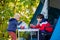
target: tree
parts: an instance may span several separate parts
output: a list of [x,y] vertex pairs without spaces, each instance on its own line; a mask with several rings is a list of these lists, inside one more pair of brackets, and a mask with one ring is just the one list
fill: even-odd
[[28,25],[29,23],[30,22],[33,15],[40,1],[41,0],[0,0],[0,31],[3,33],[7,31],[8,21],[11,17],[13,17],[15,13],[20,13],[21,17],[20,20],[24,20]]

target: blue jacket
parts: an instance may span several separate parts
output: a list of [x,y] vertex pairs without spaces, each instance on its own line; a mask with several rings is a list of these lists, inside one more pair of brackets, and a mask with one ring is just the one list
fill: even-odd
[[9,20],[9,24],[7,30],[10,31],[11,31],[15,32],[17,28],[18,23],[16,19],[12,18]]

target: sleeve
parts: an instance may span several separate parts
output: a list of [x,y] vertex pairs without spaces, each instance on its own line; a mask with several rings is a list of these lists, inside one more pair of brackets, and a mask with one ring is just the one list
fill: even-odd
[[15,25],[18,25],[18,21],[15,21]]
[[14,21],[14,24],[17,30],[18,22],[19,21]]
[[44,30],[45,26],[45,24],[42,24],[39,29],[42,30]]
[[39,30],[40,24],[37,25],[31,25],[31,28],[38,28]]
[[40,28],[40,24],[37,24],[35,28]]
[[45,30],[45,27],[51,27],[50,23],[46,23],[48,24],[43,24],[38,28],[41,30]]
[[33,28],[37,27],[34,25],[29,26],[32,28]]

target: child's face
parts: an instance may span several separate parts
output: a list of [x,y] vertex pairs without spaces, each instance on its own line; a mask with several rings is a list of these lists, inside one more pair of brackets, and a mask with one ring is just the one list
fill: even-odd
[[14,18],[19,21],[20,17],[20,14],[16,14],[15,13]]
[[19,21],[19,18],[16,19]]
[[39,18],[38,19],[37,17],[37,21],[40,22],[43,20]]
[[20,17],[18,17],[17,19],[19,22],[20,18]]

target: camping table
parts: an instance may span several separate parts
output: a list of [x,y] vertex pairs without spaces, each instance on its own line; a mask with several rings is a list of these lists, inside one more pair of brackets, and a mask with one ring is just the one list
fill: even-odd
[[[38,33],[37,38],[38,36],[38,40],[39,40],[39,29],[18,29],[18,39],[19,37],[19,32],[30,32],[37,31]],[[32,32],[31,34],[31,40],[32,40]]]

